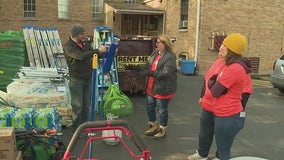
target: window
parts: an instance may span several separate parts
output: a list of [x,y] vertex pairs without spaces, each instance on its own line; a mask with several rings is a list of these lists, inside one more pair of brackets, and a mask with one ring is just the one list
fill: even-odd
[[70,0],[58,0],[58,18],[61,19],[70,19],[70,13],[69,8]]
[[35,0],[24,0],[24,17],[29,18],[34,18],[36,14],[35,10],[36,12],[36,9]]
[[156,31],[158,28],[158,16],[152,16],[151,15],[150,20],[149,30],[154,31]]
[[92,19],[95,20],[103,20],[104,16],[104,11],[103,0],[92,0]]
[[188,25],[188,8],[189,0],[182,0],[181,3],[181,18],[180,25],[180,29],[187,29]]
[[212,32],[212,36],[208,38],[211,40],[211,48],[208,49],[215,52],[218,52],[220,47],[222,44],[223,40],[227,37],[228,33],[224,33],[223,31],[223,33],[217,32],[213,31],[215,32]]
[[138,1],[140,0],[124,0],[125,3],[140,3]]

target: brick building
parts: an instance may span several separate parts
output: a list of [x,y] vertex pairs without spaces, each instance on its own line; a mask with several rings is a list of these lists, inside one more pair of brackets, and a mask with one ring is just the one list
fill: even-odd
[[255,66],[255,73],[264,74],[270,74],[274,60],[282,53],[283,43],[283,37],[284,25],[282,21],[284,4],[279,0],[265,0],[261,1],[245,0],[60,0],[56,1],[52,0],[0,0],[0,32],[11,30],[21,31],[23,25],[32,25],[45,28],[52,27],[58,28],[63,43],[67,41],[72,24],[79,23],[85,26],[88,35],[92,35],[94,26],[106,25],[113,29],[114,33],[124,36],[142,35],[147,36],[155,36],[164,32],[177,40],[174,43],[174,51],[178,57],[181,52],[188,52],[187,58],[197,61],[196,70],[198,74],[204,74],[213,61],[217,58],[217,50],[224,37],[229,33],[238,32],[242,33],[248,37],[248,46],[244,56],[249,57],[254,57]]

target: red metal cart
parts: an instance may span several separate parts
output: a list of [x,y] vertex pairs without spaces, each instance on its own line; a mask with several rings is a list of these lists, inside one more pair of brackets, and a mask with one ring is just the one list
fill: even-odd
[[[101,120],[99,121],[94,121],[86,122],[80,125],[76,130],[72,138],[62,159],[63,160],[70,160],[71,155],[77,143],[80,139],[79,137],[82,132],[88,133],[88,137],[84,146],[80,154],[76,159],[77,160],[99,160],[96,158],[89,157],[84,159],[84,154],[85,156],[87,151],[90,152],[90,147],[92,150],[92,142],[96,140],[113,139],[118,140],[120,144],[125,148],[132,158],[142,160],[150,160],[150,152],[148,148],[147,148],[139,136],[137,136],[137,133],[134,128],[129,125],[127,121],[123,120]],[[139,151],[139,153],[134,153],[132,149],[131,149],[122,137],[123,136],[126,136],[128,140],[132,141]],[[92,134],[92,133],[100,131],[108,131],[106,130],[111,130],[113,131],[113,135],[107,136],[100,136],[96,134]],[[122,132],[122,136],[117,134],[116,135],[116,130],[120,130]],[[91,155],[93,154],[88,154]]]

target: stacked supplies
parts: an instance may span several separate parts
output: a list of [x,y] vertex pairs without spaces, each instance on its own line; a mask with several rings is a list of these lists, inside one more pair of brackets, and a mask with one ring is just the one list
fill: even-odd
[[57,132],[61,132],[61,126],[59,120],[59,114],[56,108],[43,108],[39,109],[31,108],[23,108],[19,109],[12,107],[2,107],[4,108],[0,108],[0,127],[15,127],[16,131],[23,131],[37,129],[35,130],[49,129],[53,129],[59,131]]
[[1,76],[0,90],[5,91],[6,91],[6,87],[15,77],[18,70],[21,66],[25,65],[26,61],[26,52],[24,39],[23,34],[22,32],[14,31],[9,31],[1,33],[0,34],[0,57],[1,55],[0,62],[0,70],[4,72]]
[[55,129],[60,132],[61,132],[61,128],[59,120],[59,114],[56,108],[40,108],[42,109],[37,109],[33,115],[33,124],[34,128],[39,130],[40,129]]
[[15,108],[11,107],[3,107],[5,108],[0,108],[0,127],[7,127],[12,125],[11,123],[11,119],[15,112]]
[[62,92],[60,87],[65,87],[63,86],[55,86],[54,84],[50,83],[27,82],[22,82],[24,83],[14,81],[7,86],[7,92],[9,95],[9,101],[14,105],[20,108],[32,107],[39,108],[50,107],[67,106],[70,104],[68,98],[68,93],[66,92],[66,88],[62,89]]
[[54,108],[59,112],[60,116],[60,123],[63,125],[70,125],[72,122],[72,109],[70,99],[70,94],[68,85],[64,82],[61,83],[57,82],[56,83],[50,82],[49,83],[45,82],[25,82],[15,81],[10,83],[7,87],[8,100],[10,104],[19,108],[34,108],[37,110],[41,109]]
[[19,109],[14,112],[16,113],[11,116],[11,126],[15,127],[17,131],[18,130],[31,130],[33,129],[32,118],[34,112],[34,108],[22,108],[24,109]]

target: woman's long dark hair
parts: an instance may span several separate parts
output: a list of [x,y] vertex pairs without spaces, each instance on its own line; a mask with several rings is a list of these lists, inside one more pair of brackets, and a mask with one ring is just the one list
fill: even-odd
[[235,53],[228,49],[228,52],[225,58],[225,65],[229,65],[235,62],[240,60],[242,57],[241,55]]

